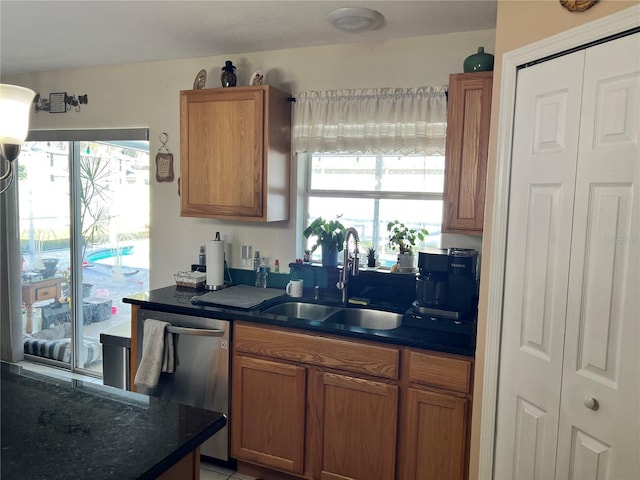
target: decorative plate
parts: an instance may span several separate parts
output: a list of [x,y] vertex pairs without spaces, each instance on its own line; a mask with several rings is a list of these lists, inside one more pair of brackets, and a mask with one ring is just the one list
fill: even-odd
[[560,0],[560,3],[563,7],[572,12],[581,12],[585,11],[595,5],[600,0]]
[[264,73],[262,70],[258,70],[252,74],[249,81],[249,85],[252,86],[259,85],[263,85],[264,81]]
[[193,89],[204,89],[205,87],[206,82],[207,74],[206,70],[202,69],[197,75],[194,80]]

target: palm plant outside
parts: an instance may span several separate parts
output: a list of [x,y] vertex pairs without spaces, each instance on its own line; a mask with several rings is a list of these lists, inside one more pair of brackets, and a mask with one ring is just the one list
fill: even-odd
[[98,242],[102,241],[108,237],[110,218],[109,206],[112,200],[109,185],[109,178],[111,173],[108,160],[101,156],[80,155],[80,159],[81,203],[80,215],[83,241],[82,250],[83,259],[85,259],[88,247],[92,247]]

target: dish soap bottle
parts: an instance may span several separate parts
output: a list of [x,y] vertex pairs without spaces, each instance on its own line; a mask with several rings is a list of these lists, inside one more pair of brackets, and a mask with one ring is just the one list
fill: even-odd
[[256,271],[256,279],[255,286],[259,288],[267,288],[267,270],[266,266],[262,265],[260,265]]
[[255,254],[253,262],[253,271],[256,273],[260,264],[260,253],[259,251],[255,251]]

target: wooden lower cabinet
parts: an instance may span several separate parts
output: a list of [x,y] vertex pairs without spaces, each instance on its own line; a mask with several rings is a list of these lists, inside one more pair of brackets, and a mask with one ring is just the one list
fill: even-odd
[[309,458],[313,478],[324,480],[388,479],[393,480],[395,476],[396,431],[398,407],[398,386],[376,381],[362,379],[344,375],[310,370],[309,383],[310,433],[310,453]]
[[460,397],[408,387],[403,408],[405,414],[401,423],[402,439],[398,477],[404,479],[436,479],[463,480],[466,475],[466,450],[468,400]]
[[232,402],[231,427],[232,431],[232,456],[241,459],[295,474],[302,474],[304,466],[305,426],[306,368],[274,361],[240,356],[235,356],[233,365]]
[[231,425],[232,456],[262,479],[302,478],[312,480],[463,480],[468,474],[468,448],[473,362],[471,358],[328,336],[313,335],[284,328],[263,327],[236,321],[234,329]]
[[196,480],[200,479],[200,448],[198,447],[187,455],[168,470],[158,476],[156,480]]

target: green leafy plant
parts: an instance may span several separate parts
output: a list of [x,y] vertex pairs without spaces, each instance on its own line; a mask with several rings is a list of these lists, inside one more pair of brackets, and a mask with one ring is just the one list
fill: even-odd
[[332,220],[328,221],[321,217],[317,217],[303,232],[303,235],[307,238],[314,236],[316,237],[316,243],[311,249],[312,254],[318,247],[323,246],[328,249],[334,248],[339,252],[343,250],[345,231],[346,229],[342,223],[338,220]]
[[415,229],[407,227],[404,223],[395,220],[387,223],[387,230],[389,233],[389,245],[393,250],[397,250],[402,254],[413,254],[412,250],[415,245],[417,240],[423,241],[425,237],[430,233],[425,229]]

